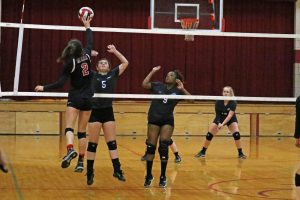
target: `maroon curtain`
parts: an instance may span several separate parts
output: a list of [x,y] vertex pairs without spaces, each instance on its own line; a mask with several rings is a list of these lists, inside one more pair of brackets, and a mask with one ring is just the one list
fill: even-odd
[[[161,72],[155,75],[154,80],[163,81],[166,74],[169,70],[180,69],[186,77],[186,88],[194,95],[219,95],[223,86],[228,85],[232,86],[237,96],[264,96],[289,97],[293,95],[293,74],[294,54],[293,39],[242,38],[230,37],[195,37],[195,42],[184,42],[184,36],[113,33],[94,32],[94,49],[99,51],[102,57],[106,57],[112,61],[113,66],[118,66],[118,59],[105,51],[107,44],[114,44],[126,56],[130,63],[129,68],[119,80],[116,91],[118,93],[143,93],[148,92],[141,88],[141,83],[143,79],[154,66],[158,65],[162,66]],[[95,16],[92,22],[92,26],[101,27],[133,28],[147,28],[147,21],[150,11],[150,2],[137,0],[83,1],[76,0],[70,1],[51,0],[53,1],[26,0],[24,23],[60,25],[73,25],[80,26],[81,22],[77,19],[77,12],[81,6],[91,6],[95,12]],[[77,38],[85,42],[85,33],[78,31],[61,31],[25,29],[24,36],[20,83],[20,91],[32,91],[35,85],[49,83],[55,81],[61,72],[62,66],[55,62],[64,47],[71,38]],[[231,0],[224,0],[224,17],[226,21],[226,31],[231,32],[293,33],[294,33],[294,2],[289,1]],[[1,28],[0,79],[3,91],[12,90],[13,86],[18,30],[13,28]],[[20,0],[2,0],[2,22],[19,22],[22,3]],[[66,91],[67,87],[60,91]]]

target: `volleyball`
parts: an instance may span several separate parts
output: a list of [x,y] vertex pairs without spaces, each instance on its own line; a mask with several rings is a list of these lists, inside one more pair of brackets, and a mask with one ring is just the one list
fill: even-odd
[[93,18],[94,14],[93,10],[89,7],[83,7],[79,9],[78,15],[79,19],[82,19],[84,17],[86,19],[88,19],[88,17]]

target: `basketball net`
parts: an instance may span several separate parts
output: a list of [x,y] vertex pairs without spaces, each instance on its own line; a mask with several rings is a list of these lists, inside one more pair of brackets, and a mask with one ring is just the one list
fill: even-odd
[[[199,24],[199,19],[193,18],[182,18],[184,19],[180,19],[182,29],[188,30],[192,30],[197,29],[197,28]],[[185,35],[185,41],[194,41],[194,35]]]

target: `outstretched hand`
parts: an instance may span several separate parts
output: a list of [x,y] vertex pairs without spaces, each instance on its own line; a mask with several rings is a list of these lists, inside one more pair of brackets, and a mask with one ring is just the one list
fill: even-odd
[[113,53],[117,51],[115,46],[112,44],[111,44],[107,46],[107,50],[109,53]]
[[39,92],[44,91],[44,86],[38,85],[37,85],[34,90],[34,91]]
[[81,18],[81,19],[85,28],[88,29],[86,28],[90,28],[90,23],[92,19],[91,17],[87,17],[87,19],[84,17]]
[[155,66],[157,67],[153,67],[152,71],[155,72],[159,71],[161,67],[162,66]]
[[99,53],[97,51],[93,50],[91,52],[91,56],[95,56],[94,57],[98,56]]

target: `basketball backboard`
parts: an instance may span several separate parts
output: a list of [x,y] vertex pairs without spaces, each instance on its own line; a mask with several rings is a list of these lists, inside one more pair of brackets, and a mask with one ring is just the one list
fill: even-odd
[[199,25],[197,29],[208,30],[221,30],[222,25],[223,5],[223,0],[151,0],[151,29],[181,29],[180,19],[185,18],[194,18],[199,19]]

